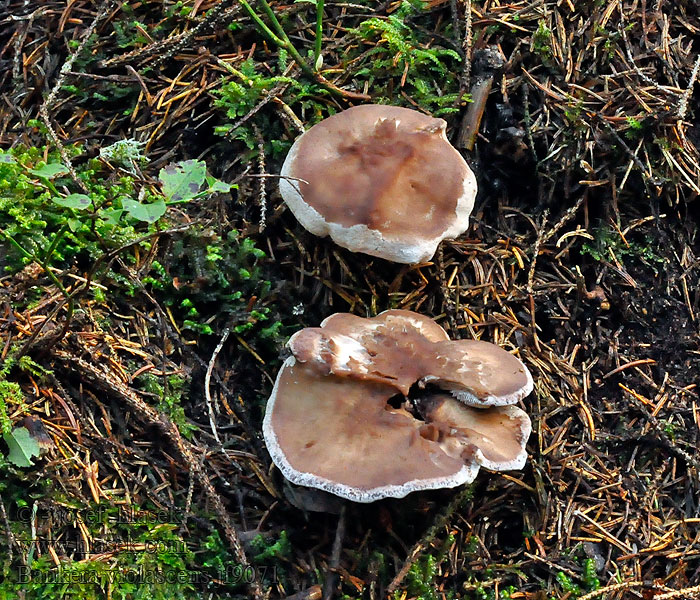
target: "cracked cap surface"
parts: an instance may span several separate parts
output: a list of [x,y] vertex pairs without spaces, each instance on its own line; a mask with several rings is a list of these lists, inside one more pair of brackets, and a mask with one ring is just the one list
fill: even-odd
[[[504,350],[486,342],[450,341],[445,331],[431,319],[409,311],[391,310],[369,320],[342,313],[326,318],[321,327],[301,330],[289,340],[293,356],[287,359],[279,373],[266,409],[262,432],[273,460],[290,482],[319,488],[356,502],[369,502],[386,497],[402,497],[415,490],[451,487],[473,481],[481,466],[495,470],[523,468],[526,458],[525,444],[532,428],[525,412],[514,406],[489,406],[486,393],[487,402],[472,407],[445,393],[426,392],[414,400],[417,412],[407,402],[398,407],[388,401],[427,377],[434,383],[447,382],[450,387],[458,377],[449,374],[463,366],[456,361],[473,351],[473,342],[492,355],[485,363],[489,369],[494,357],[518,371],[524,386],[515,391],[508,387],[509,399],[523,396],[532,380],[521,362]],[[497,386],[508,377],[481,377],[475,365],[479,361],[472,356],[465,364],[475,363],[467,369],[481,386],[486,379]],[[457,352],[457,359],[443,359],[447,351],[466,343],[471,349]],[[478,390],[471,384],[469,395]]]

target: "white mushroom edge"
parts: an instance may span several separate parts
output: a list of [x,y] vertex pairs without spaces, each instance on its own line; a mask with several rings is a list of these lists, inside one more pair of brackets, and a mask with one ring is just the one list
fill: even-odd
[[483,408],[488,407],[498,407],[512,405],[529,395],[534,390],[534,383],[531,374],[523,363],[523,371],[527,379],[526,385],[512,394],[499,396],[489,395],[483,398],[479,398],[467,390],[444,387],[439,380],[434,383],[447,391],[454,397],[464,404],[470,406]]

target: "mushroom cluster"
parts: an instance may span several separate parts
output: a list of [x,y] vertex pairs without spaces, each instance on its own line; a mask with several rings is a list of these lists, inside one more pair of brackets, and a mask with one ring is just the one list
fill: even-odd
[[431,319],[410,311],[390,310],[368,319],[340,312],[324,320],[320,327],[299,330],[288,342],[291,353],[279,373],[267,407],[262,429],[273,462],[291,482],[327,491],[357,502],[370,502],[387,497],[400,497],[417,490],[452,487],[473,481],[480,467],[496,470],[520,469],[526,460],[525,444],[532,428],[527,413],[513,405],[532,391],[533,381],[523,362],[494,344],[472,340],[450,340],[446,332]]
[[323,120],[297,138],[283,164],[279,188],[281,195],[303,227],[315,235],[330,236],[338,244],[348,249],[402,263],[416,263],[430,259],[443,239],[456,237],[467,229],[476,194],[476,180],[467,163],[446,138],[446,122],[406,108],[370,104],[351,108]]

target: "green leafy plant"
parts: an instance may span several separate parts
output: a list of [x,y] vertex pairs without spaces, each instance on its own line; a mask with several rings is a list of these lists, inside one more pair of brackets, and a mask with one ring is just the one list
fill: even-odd
[[[213,193],[228,191],[233,187],[207,175],[202,161],[188,161],[162,169],[160,173],[162,191],[145,187],[138,189],[133,178],[106,172],[104,164],[98,160],[91,160],[77,167],[77,175],[86,189],[82,190],[68,175],[68,168],[59,161],[55,153],[36,148],[25,149],[17,148],[9,152],[0,151],[0,238],[10,243],[12,250],[6,258],[5,269],[15,272],[30,262],[37,262],[60,290],[62,286],[53,273],[51,268],[64,268],[68,262],[85,253],[93,260],[108,250],[136,238],[141,232],[137,231],[139,224],[152,225],[165,214],[169,205],[195,200]],[[122,154],[137,159],[134,149],[126,150],[122,146]],[[75,156],[81,151],[78,147],[70,147],[68,151]]]
[[7,460],[18,467],[31,467],[33,464],[31,459],[39,456],[40,452],[39,444],[25,427],[18,427],[9,432],[3,433],[3,438],[9,449]]
[[540,20],[537,28],[532,37],[532,51],[546,61],[550,60],[552,56],[552,30],[548,28],[544,20]]
[[614,228],[607,226],[600,226],[593,231],[594,239],[593,241],[583,243],[581,249],[582,254],[590,256],[597,261],[617,259],[622,262],[626,260],[638,260],[651,267],[655,274],[664,261],[655,248],[656,242],[649,236],[644,235],[637,239],[624,239]]
[[[442,600],[443,594],[438,591],[435,581],[438,574],[438,570],[439,566],[445,558],[447,552],[454,542],[455,539],[453,535],[449,535],[441,546],[437,553],[433,554],[426,554],[420,557],[410,568],[406,576],[404,587],[410,596],[420,600]],[[402,592],[397,590],[394,596],[395,600],[399,600],[402,596]],[[448,600],[454,598],[454,592],[449,592],[444,597]]]
[[458,112],[460,102],[467,101],[468,97],[459,95],[459,83],[455,73],[460,70],[456,67],[463,61],[456,51],[435,45],[428,47],[420,39],[420,30],[410,24],[410,20],[419,16],[423,10],[423,2],[404,0],[396,11],[385,19],[371,18],[364,21],[351,32],[375,47],[363,53],[359,68],[354,74],[356,78],[367,79],[368,84],[381,96],[380,101],[392,102],[396,95],[389,90],[399,87],[419,104],[438,116]]
[[171,254],[178,257],[167,270],[158,260],[152,264],[152,273],[142,281],[160,292],[164,302],[182,324],[182,328],[206,335],[214,333],[213,321],[217,320],[220,329],[227,323],[235,335],[254,335],[259,339],[272,342],[280,341],[282,323],[273,317],[272,309],[261,304],[271,295],[272,287],[270,280],[265,277],[260,262],[266,257],[265,252],[256,247],[254,240],[250,238],[241,238],[238,231],[232,229],[224,236],[210,228],[194,227],[173,242]]
[[[80,218],[79,214],[94,202],[105,205],[118,202],[117,198],[126,192],[133,192],[133,182],[126,179],[110,185],[94,182],[92,198],[75,190],[65,189],[74,186],[64,178],[67,168],[58,162],[54,153],[48,153],[48,161],[44,161],[43,150],[35,148],[25,150],[15,149],[9,153],[0,152],[0,239],[10,242],[11,246],[6,258],[5,269],[14,272],[30,262],[36,262],[42,265],[48,276],[50,267],[63,267],[68,261],[83,251],[95,256],[103,252],[98,240],[108,238],[114,233],[115,243],[119,243],[134,236],[128,226],[115,233],[107,213],[89,218]],[[87,167],[81,173],[90,182],[97,172]],[[72,154],[77,153],[77,149],[71,148]]]
[[313,115],[310,125],[333,113],[334,109],[319,100],[328,96],[328,92],[315,82],[293,79],[283,75],[287,66],[287,54],[285,50],[280,50],[276,67],[279,74],[272,75],[259,72],[260,65],[249,59],[240,64],[237,69],[228,67],[233,77],[223,81],[220,87],[212,91],[215,106],[223,110],[230,123],[218,126],[215,131],[219,135],[227,136],[241,141],[252,151],[251,156],[257,155],[258,142],[254,125],[261,131],[265,131],[264,147],[266,155],[281,156],[285,154],[291,145],[278,118],[272,118],[264,111],[257,112],[244,124],[236,125],[237,121],[246,116],[262,103],[270,92],[277,86],[286,88],[281,96],[284,102],[293,109],[298,109]]

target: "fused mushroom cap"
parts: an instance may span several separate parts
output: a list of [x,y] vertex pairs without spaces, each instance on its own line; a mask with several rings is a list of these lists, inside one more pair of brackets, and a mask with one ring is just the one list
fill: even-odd
[[473,480],[479,468],[476,463],[465,464],[460,458],[448,455],[436,443],[421,436],[420,429],[423,423],[401,409],[387,409],[387,400],[395,395],[395,389],[389,386],[333,376],[319,377],[291,357],[283,364],[267,406],[263,427],[264,437],[272,459],[288,480],[296,484],[318,488],[357,502],[370,502],[386,497],[402,497],[413,491],[456,486]]
[[330,235],[335,242],[351,250],[403,263],[415,263],[430,259],[442,239],[455,237],[467,229],[476,194],[476,181],[474,175],[460,154],[448,142],[445,134],[446,122],[406,108],[380,105],[363,105],[351,108],[321,121],[299,137],[292,146],[281,170],[280,192],[299,222],[310,232],[320,236]]
[[[267,406],[263,426],[264,437],[273,460],[290,482],[318,488],[357,502],[369,502],[386,497],[402,497],[413,491],[456,486],[473,480],[481,466],[495,470],[522,468],[526,458],[525,445],[530,433],[530,418],[515,406],[480,407],[468,406],[447,394],[428,394],[415,400],[420,417],[412,413],[408,404],[396,409],[387,401],[415,383],[427,379],[420,372],[430,362],[426,356],[439,350],[437,365],[430,372],[433,383],[454,383],[450,373],[461,366],[452,359],[444,359],[446,344],[462,344],[466,342],[450,342],[445,331],[430,319],[409,311],[390,310],[370,320],[339,313],[325,320],[320,328],[303,329],[289,340],[293,355],[283,364]],[[477,383],[471,385],[472,391],[488,398],[478,389],[485,381],[474,364],[468,370]],[[501,359],[512,358],[526,373],[527,369],[513,356],[501,349]],[[515,392],[509,388],[510,398],[522,396],[523,388]]]
[[388,310],[373,318],[366,319],[345,313],[335,314],[323,321],[320,328],[308,328],[296,333],[290,340],[289,346],[297,360],[306,364],[320,375],[336,374],[391,385],[407,396],[413,384],[431,383],[449,391],[463,403],[478,406],[500,406],[514,404],[532,391],[533,383],[530,373],[519,359],[494,344],[476,340],[450,340],[446,332],[430,318],[406,310]]

